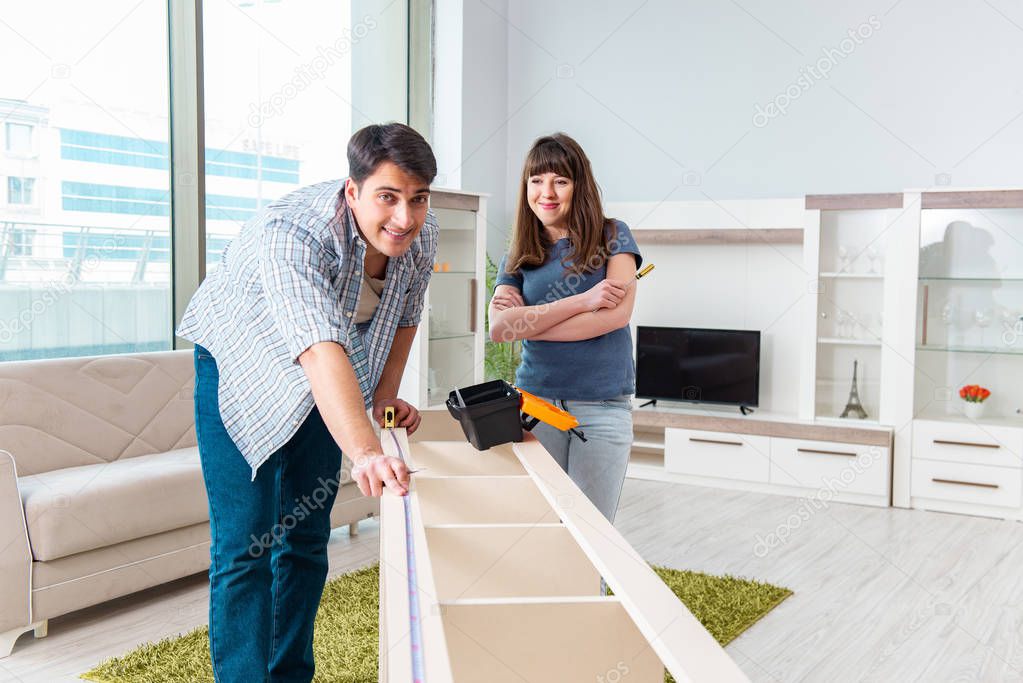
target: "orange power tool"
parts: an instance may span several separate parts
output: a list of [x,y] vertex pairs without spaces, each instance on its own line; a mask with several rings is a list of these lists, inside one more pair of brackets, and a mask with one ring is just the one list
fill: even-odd
[[541,421],[563,431],[568,431],[578,437],[585,443],[586,439],[582,432],[576,429],[579,423],[576,417],[564,410],[516,386],[515,390],[521,394],[520,409],[522,413],[530,416],[531,420],[524,420],[524,427],[530,431],[537,423]]

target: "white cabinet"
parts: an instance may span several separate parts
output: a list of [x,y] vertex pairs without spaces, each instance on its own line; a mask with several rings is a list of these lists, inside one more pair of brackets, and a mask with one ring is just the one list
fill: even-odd
[[[915,216],[919,229],[916,294],[914,322],[914,385],[911,457],[910,504],[918,508],[1022,520],[1020,490],[1023,479],[1023,420],[1017,411],[1023,407],[1023,239],[1023,190],[957,191],[922,191]],[[967,403],[958,397],[961,386],[978,383],[991,391],[980,415],[967,416]]]
[[431,195],[431,206],[439,225],[439,241],[434,270],[425,300],[423,316],[409,356],[398,395],[421,409],[442,405],[452,388],[472,385],[483,381],[484,326],[486,242],[486,199],[482,195],[434,188]]
[[665,433],[665,469],[669,472],[699,476],[749,481],[768,482],[770,467],[770,439],[764,436],[742,435],[674,428],[666,428]]
[[924,459],[1019,468],[1023,467],[1023,428],[978,424],[966,421],[956,421],[915,420],[913,426],[914,450],[913,459]]
[[775,484],[806,487],[831,491],[878,496],[887,500],[890,477],[890,459],[888,449],[876,446],[783,438],[771,438],[771,468],[770,481]]
[[807,196],[804,229],[804,269],[815,276],[806,305],[807,347],[804,356],[801,413],[802,419],[829,419],[880,424],[898,424],[897,405],[908,402],[912,386],[912,367],[906,359],[912,355],[912,332],[910,320],[915,269],[905,268],[915,258],[917,225],[905,216],[903,194],[833,195]]
[[982,424],[965,421],[914,420],[913,439],[911,494],[912,507],[925,509],[1002,518],[1023,519],[1021,492],[1023,483],[1023,427]]
[[[858,437],[865,442],[852,443],[830,440],[795,438],[788,436],[810,431],[810,436],[841,434],[841,429],[794,423],[758,423],[765,433],[749,434],[676,427],[664,427],[663,468],[646,455],[633,453],[628,476],[739,490],[747,490],[878,506],[889,506],[891,490],[891,448],[880,443],[891,443],[891,432],[881,429],[860,431]],[[636,433],[650,439],[650,425],[638,425]],[[846,433],[845,437],[858,438]]]
[[1019,469],[919,459],[914,461],[912,482],[914,507],[933,510],[1009,518],[1018,517],[1022,479]]

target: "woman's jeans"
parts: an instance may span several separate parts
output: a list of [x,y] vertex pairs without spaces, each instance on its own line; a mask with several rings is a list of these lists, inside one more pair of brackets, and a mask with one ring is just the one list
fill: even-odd
[[224,428],[219,409],[217,364],[208,350],[195,345],[195,424],[202,469],[208,496],[211,539],[209,638],[214,677],[218,683],[307,682],[314,676],[313,627],[328,569],[327,544],[330,531],[330,513],[340,484],[341,452],[315,408],[292,438],[259,467],[255,481],[251,477],[251,469]]
[[585,443],[576,436],[541,422],[534,427],[532,432],[579,488],[609,521],[613,522],[621,493],[633,441],[632,409],[631,396],[625,395],[612,399],[591,401],[544,399],[564,409],[576,417],[580,423],[577,428],[586,438]]

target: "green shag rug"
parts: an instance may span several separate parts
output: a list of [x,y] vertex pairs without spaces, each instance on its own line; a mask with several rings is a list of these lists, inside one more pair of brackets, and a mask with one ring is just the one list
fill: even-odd
[[[377,680],[379,583],[377,565],[343,575],[327,582],[315,623],[314,650],[316,665],[315,683],[369,683]],[[793,593],[789,590],[765,583],[728,576],[718,576],[654,566],[654,570],[722,645],[726,645]],[[213,683],[207,628],[203,626],[183,635],[142,646],[122,656],[108,660],[82,675],[82,679],[104,683]],[[666,682],[673,680],[666,672]]]

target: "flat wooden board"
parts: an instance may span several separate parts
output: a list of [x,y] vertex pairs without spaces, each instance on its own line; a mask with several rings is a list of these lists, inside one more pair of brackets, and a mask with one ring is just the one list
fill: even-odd
[[534,436],[528,435],[523,443],[514,445],[514,450],[548,501],[561,515],[562,521],[618,598],[652,648],[679,683],[687,681],[723,683],[749,681],[746,676],[711,635],[655,573],[646,562],[580,491]]
[[1013,208],[1023,208],[1023,190],[993,190],[981,191],[970,191],[928,192],[921,193],[921,209],[972,209]]
[[737,415],[733,417],[695,414],[645,408],[635,410],[633,414],[634,427],[675,427],[736,434],[745,434],[826,441],[887,447],[891,446],[892,432],[890,428],[873,428],[859,427],[853,421],[848,425],[840,424],[832,425],[796,421],[764,420]]
[[585,603],[551,601],[547,603],[444,605],[444,621],[451,649],[451,659],[455,681],[498,683],[548,682],[553,683],[591,683],[597,681],[627,681],[631,683],[662,683],[663,666],[616,598],[604,598]]
[[809,210],[847,210],[870,209],[903,208],[903,193],[868,193],[866,194],[836,194],[806,195],[805,200],[805,208]]
[[694,245],[737,244],[803,244],[803,228],[793,228],[746,229],[742,228],[686,228],[684,229],[638,229],[633,231],[634,240],[640,245],[677,245],[681,244]]

